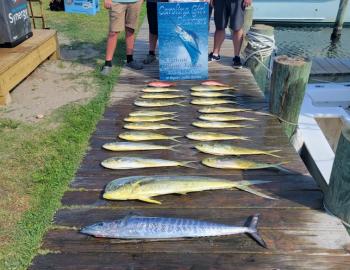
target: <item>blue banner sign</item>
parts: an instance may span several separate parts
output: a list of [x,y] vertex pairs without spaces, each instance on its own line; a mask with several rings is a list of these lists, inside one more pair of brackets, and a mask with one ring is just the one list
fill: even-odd
[[159,49],[159,58],[160,80],[199,80],[208,78],[208,3],[204,2],[186,2],[184,3],[158,3],[158,27]]

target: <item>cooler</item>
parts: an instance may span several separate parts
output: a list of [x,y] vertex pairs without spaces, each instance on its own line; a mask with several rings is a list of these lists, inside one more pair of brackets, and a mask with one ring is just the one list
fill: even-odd
[[65,8],[65,12],[70,13],[78,13],[82,14],[95,15],[100,9],[99,4],[99,0],[64,0]]

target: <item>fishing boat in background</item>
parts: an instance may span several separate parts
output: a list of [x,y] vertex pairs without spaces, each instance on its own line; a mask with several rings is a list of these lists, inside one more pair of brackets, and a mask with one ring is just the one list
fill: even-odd
[[[282,24],[318,24],[327,25],[335,23],[340,0],[309,0],[304,1],[300,0],[283,1],[275,0],[253,0],[254,16],[254,21],[263,23]],[[350,25],[350,8],[346,13],[345,24]]]

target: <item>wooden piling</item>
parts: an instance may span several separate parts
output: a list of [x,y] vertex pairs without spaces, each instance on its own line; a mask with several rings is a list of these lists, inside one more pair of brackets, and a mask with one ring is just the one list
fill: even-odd
[[[350,157],[350,126],[343,128],[338,144],[332,170],[329,185],[325,197],[324,203],[326,208],[335,215],[349,224],[350,222]],[[347,226],[348,232],[350,232],[350,228]]]
[[311,62],[307,59],[299,57],[297,58],[291,58],[287,56],[280,56],[275,58],[273,66],[273,72],[271,80],[270,105],[270,111],[281,119],[284,130],[289,138],[294,134],[306,88],[308,81],[311,68]]
[[[266,93],[268,88],[268,78],[269,72],[268,70],[271,58],[271,55],[262,58],[260,54],[256,54],[256,55],[247,59],[245,65],[250,69],[254,76],[256,80],[258,85],[263,92]],[[271,26],[260,24],[256,24],[251,27],[249,31],[272,37],[274,36],[274,28]],[[259,48],[254,48],[248,43],[245,49],[245,57],[249,57],[250,54]]]
[[244,22],[243,27],[245,33],[249,30],[252,25],[253,21],[253,6],[248,6],[250,7],[245,8],[244,18]]
[[331,38],[333,41],[339,39],[343,26],[343,25],[345,18],[348,4],[349,0],[340,0],[339,7],[337,15],[336,20],[331,37]]

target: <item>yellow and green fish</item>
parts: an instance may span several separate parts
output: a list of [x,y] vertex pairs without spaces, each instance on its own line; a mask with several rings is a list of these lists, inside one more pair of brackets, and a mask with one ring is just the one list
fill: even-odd
[[168,88],[154,87],[150,87],[142,89],[142,92],[149,93],[158,93],[175,92],[183,92],[180,90]]
[[236,124],[231,122],[224,122],[206,121],[196,121],[192,123],[193,126],[201,128],[251,128],[251,126],[245,125]]
[[168,129],[172,129],[179,130],[183,129],[183,127],[179,127],[166,124],[157,123],[147,122],[136,122],[134,123],[128,123],[124,125],[124,128],[132,130],[153,130]]
[[193,140],[202,141],[207,141],[226,140],[249,140],[248,137],[234,135],[221,133],[209,132],[191,132],[186,135],[186,137]]
[[231,104],[229,103],[235,104],[236,102],[229,100],[217,98],[195,98],[191,100],[191,104],[198,105],[212,105],[227,104]]
[[178,142],[177,138],[181,138],[183,136],[169,136],[158,133],[147,131],[130,131],[128,132],[124,132],[120,134],[119,135],[118,137],[124,140],[131,141],[141,141],[160,140],[170,140]]
[[179,145],[166,146],[149,143],[129,142],[109,142],[111,143],[106,143],[101,147],[107,150],[119,152],[128,151],[140,151],[159,150],[166,150],[177,151],[173,148]]
[[136,100],[134,103],[134,105],[141,107],[159,107],[176,106],[181,106],[185,107],[187,105],[182,104],[182,103],[170,101],[164,100]]
[[181,95],[172,94],[162,93],[147,93],[142,95],[141,94],[141,98],[146,99],[171,99],[180,98],[184,98],[187,96]]
[[225,86],[207,85],[197,85],[199,86],[194,86],[190,88],[192,89],[190,90],[199,92],[202,91],[221,91],[230,90],[234,90],[234,87],[230,86]]
[[130,116],[125,118],[124,117],[124,121],[129,122],[156,122],[174,120],[172,121],[177,121],[177,116]]
[[174,115],[177,113],[175,112],[160,111],[152,110],[139,110],[137,111],[136,111],[129,113],[129,116],[135,117],[150,116],[161,116],[170,115]]
[[191,96],[198,97],[237,97],[234,95],[228,94],[216,92],[195,92],[195,91],[191,93]]
[[203,114],[199,116],[199,119],[209,121],[217,121],[221,122],[230,121],[257,121],[257,119],[253,118],[249,118],[235,115],[221,114]]
[[212,113],[227,113],[242,112],[251,111],[250,109],[238,108],[227,107],[221,106],[206,106],[208,107],[203,107],[198,110],[198,112],[203,113],[207,113],[205,114]]

